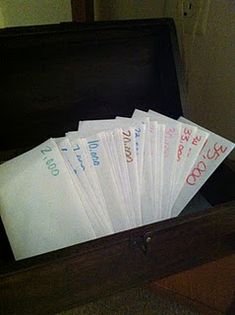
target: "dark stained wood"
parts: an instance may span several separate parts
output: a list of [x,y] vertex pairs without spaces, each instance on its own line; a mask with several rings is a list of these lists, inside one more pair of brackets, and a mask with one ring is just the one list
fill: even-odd
[[93,22],[94,20],[94,0],[71,0],[72,16],[72,20],[75,22]]
[[12,261],[14,260],[14,258],[6,233],[0,216],[0,266],[2,266],[2,265]]
[[[122,290],[149,282],[155,279],[160,279],[167,276],[219,258],[234,252],[235,211],[235,201],[209,209],[193,215],[188,215],[135,229],[97,240],[82,244],[30,259],[6,265],[2,267],[0,282],[0,293],[1,309],[3,314],[52,314],[65,309],[94,300],[100,297],[118,292]],[[145,239],[150,236],[152,241],[146,244]]]
[[[0,86],[0,104],[4,104],[1,110],[1,118],[0,131],[1,137],[0,150],[5,151],[34,146],[51,137],[61,137],[69,130],[77,130],[78,120],[113,118],[118,115],[130,116],[136,107],[143,110],[150,108],[176,119],[182,114],[180,94],[182,89],[181,70],[176,35],[173,21],[169,19],[158,19],[154,20],[125,21],[86,23],[65,23],[58,25],[27,27],[0,30],[0,48],[1,71]],[[10,121],[12,128],[8,129]]]
[[201,189],[201,193],[203,194],[210,204],[215,205],[221,203],[223,203],[229,200],[235,200],[235,172],[226,164],[228,163],[222,163],[209,178],[206,182]]
[[234,315],[235,313],[235,292],[234,295],[233,300],[231,304],[226,311],[226,315]]

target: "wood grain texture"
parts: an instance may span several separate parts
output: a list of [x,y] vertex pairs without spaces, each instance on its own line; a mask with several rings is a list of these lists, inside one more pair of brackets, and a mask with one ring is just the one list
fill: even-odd
[[94,20],[94,0],[71,0],[72,16],[72,20],[75,22],[93,22]]
[[[229,254],[234,251],[235,203],[231,202],[193,215],[188,215],[127,231],[114,235],[47,254],[20,262],[9,264],[2,267],[0,282],[0,306],[3,314],[50,314],[92,301],[98,298],[157,279],[176,273]],[[142,246],[146,246],[145,239],[150,236],[152,240],[143,252]]]
[[[152,109],[176,119],[182,114],[180,94],[182,84],[181,77],[182,71],[178,51],[177,40],[173,21],[169,19],[126,21],[87,23],[68,23],[57,25],[28,27],[0,30],[0,59],[4,61],[1,67],[0,103],[4,105],[1,112],[1,120],[0,131],[2,138],[0,145],[0,151],[13,150],[37,145],[51,137],[61,137],[69,130],[77,130],[78,120],[114,118],[116,116],[131,116],[136,107],[143,110]],[[12,129],[7,128],[10,120]]]

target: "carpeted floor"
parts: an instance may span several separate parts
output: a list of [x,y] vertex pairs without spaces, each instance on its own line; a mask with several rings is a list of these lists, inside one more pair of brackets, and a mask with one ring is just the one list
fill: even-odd
[[199,315],[199,313],[193,311],[184,306],[180,305],[175,302],[170,301],[161,297],[159,297],[145,289],[141,288],[133,289],[117,295],[114,295],[108,298],[101,299],[95,303],[91,303],[74,309],[57,314],[58,315]]

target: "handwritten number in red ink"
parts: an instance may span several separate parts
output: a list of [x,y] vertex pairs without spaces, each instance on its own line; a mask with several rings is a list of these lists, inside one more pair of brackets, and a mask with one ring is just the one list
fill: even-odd
[[193,170],[191,174],[190,173],[186,179],[186,182],[190,185],[195,185],[197,180],[198,179],[202,176],[202,172],[203,174],[206,170],[206,163],[205,165],[204,161],[200,161],[197,165]]
[[201,136],[196,136],[195,138],[194,136],[192,143],[193,145],[197,145],[199,141],[200,143],[201,139]]
[[174,135],[175,131],[175,128],[168,128],[166,131],[166,135],[170,136],[168,137],[170,138]]
[[181,157],[183,152],[182,152],[184,148],[185,147],[181,144],[180,144],[178,149],[177,160],[178,161],[180,161]]
[[123,135],[127,137],[130,137],[131,135],[131,131],[129,129],[127,132],[123,132]]
[[184,133],[185,135],[189,135],[190,136],[192,132],[192,130],[185,128],[184,129]]
[[218,144],[219,143],[215,143],[214,146],[214,152],[212,152],[212,149],[209,149],[206,155],[209,160],[217,160],[218,157],[222,154],[226,152],[227,148],[228,147],[224,147],[223,149],[223,146]]

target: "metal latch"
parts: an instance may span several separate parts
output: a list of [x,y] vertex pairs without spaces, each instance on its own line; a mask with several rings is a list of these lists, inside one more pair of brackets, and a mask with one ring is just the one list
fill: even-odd
[[133,235],[131,238],[131,247],[135,249],[139,249],[145,254],[147,254],[149,248],[152,241],[152,234],[151,232],[147,232],[142,235]]

